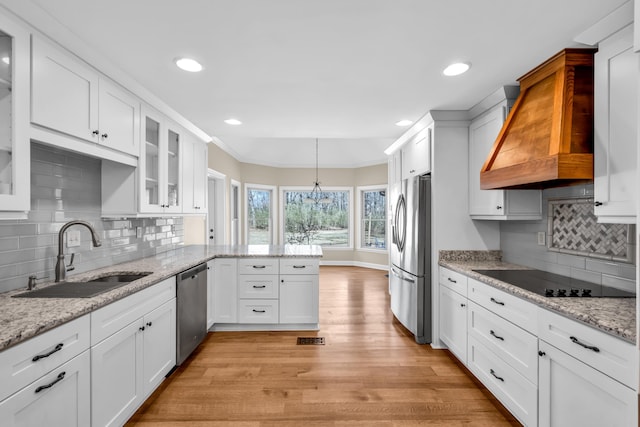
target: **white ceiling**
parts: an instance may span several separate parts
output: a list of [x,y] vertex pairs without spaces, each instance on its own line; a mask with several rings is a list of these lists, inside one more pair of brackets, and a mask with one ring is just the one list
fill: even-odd
[[[622,0],[493,0],[489,1],[465,0],[431,1],[421,0],[19,0],[35,4],[77,36],[97,54],[104,56],[212,137],[217,137],[231,154],[241,161],[279,166],[314,167],[315,137],[320,139],[320,166],[351,167],[385,162],[383,150],[405,131],[393,124],[400,119],[416,120],[432,109],[467,109],[504,84],[515,84],[517,78],[565,47],[578,46],[573,38],[626,1]],[[205,66],[203,73],[189,74],[176,68],[172,59],[183,56],[194,57]],[[470,61],[473,68],[464,75],[447,79],[440,72],[452,61]],[[243,121],[241,126],[227,126],[222,120],[232,117]]]

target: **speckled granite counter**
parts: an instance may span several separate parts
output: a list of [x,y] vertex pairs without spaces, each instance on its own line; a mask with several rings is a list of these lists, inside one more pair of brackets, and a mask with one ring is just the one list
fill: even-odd
[[632,343],[636,343],[636,298],[548,298],[478,273],[473,269],[520,269],[525,270],[530,268],[502,262],[500,251],[441,251],[439,264],[445,267],[534,303],[544,308],[554,311],[572,319],[580,321]]
[[[320,246],[267,245],[215,246],[193,245],[154,256],[70,276],[67,281],[88,281],[95,278],[115,273],[123,274],[152,273],[143,278],[121,287],[91,298],[13,298],[10,296],[26,291],[26,288],[0,294],[0,351],[48,330],[157,283],[212,258],[229,257],[311,257],[318,258],[322,256],[322,250]],[[38,288],[54,284],[50,282],[38,286]]]

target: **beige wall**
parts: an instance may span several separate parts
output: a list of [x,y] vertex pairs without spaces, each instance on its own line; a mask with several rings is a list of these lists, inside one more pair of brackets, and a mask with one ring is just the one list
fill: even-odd
[[[242,193],[244,196],[244,185],[248,183],[275,186],[308,186],[312,188],[315,178],[315,168],[279,168],[239,162],[215,144],[209,144],[208,163],[209,168],[226,175],[227,194],[225,207],[227,218],[230,218],[230,195],[231,178],[242,184]],[[357,186],[380,185],[387,185],[387,164],[381,164],[372,166],[357,168],[333,168],[319,169],[318,178],[322,187],[343,186],[354,188],[354,204],[357,196],[355,192]],[[386,252],[382,253],[352,249],[331,250],[325,249],[322,261],[367,264],[382,266],[388,266],[388,256]],[[241,214],[242,221],[240,233],[240,241],[244,241],[244,214]],[[356,218],[351,218],[354,225],[354,239],[356,238],[355,231]],[[227,223],[227,236],[230,231]]]

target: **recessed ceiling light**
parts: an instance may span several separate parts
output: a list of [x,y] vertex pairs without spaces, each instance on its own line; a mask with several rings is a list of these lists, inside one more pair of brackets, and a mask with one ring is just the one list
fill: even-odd
[[469,70],[469,69],[471,65],[470,63],[453,63],[444,69],[443,74],[446,76],[456,76],[464,73]]
[[186,58],[180,58],[175,60],[176,65],[183,70],[191,72],[198,72],[202,70],[203,68],[201,64],[195,60],[194,59]]
[[230,125],[240,125],[243,123],[237,119],[231,118],[229,119],[224,120],[224,122]]
[[1,61],[6,64],[9,65],[10,63],[10,57],[6,56],[5,56],[1,58]]
[[404,119],[395,123],[396,126],[403,127],[408,126],[414,123],[413,122],[413,121],[405,119]]

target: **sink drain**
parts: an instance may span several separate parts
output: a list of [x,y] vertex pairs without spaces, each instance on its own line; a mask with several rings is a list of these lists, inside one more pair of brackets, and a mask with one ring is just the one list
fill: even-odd
[[325,338],[323,337],[298,337],[297,340],[297,345],[324,345],[325,343]]

